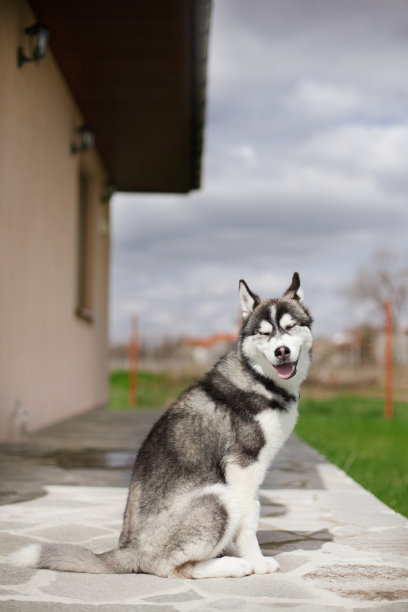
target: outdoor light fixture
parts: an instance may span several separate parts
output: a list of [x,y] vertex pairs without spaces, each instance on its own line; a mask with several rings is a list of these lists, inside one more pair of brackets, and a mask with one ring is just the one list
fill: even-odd
[[117,190],[117,186],[114,180],[113,179],[109,179],[105,184],[104,186],[104,190],[101,195],[100,198],[101,203],[105,204],[109,202],[110,199]]
[[17,57],[18,66],[20,67],[27,62],[39,62],[46,54],[50,37],[52,33],[52,31],[44,25],[38,22],[24,29],[24,33],[29,37],[29,54],[25,55],[22,45],[18,48]]
[[76,130],[78,134],[78,144],[72,143],[71,146],[71,153],[74,154],[87,151],[93,147],[95,143],[95,136],[94,132],[89,125],[85,124]]

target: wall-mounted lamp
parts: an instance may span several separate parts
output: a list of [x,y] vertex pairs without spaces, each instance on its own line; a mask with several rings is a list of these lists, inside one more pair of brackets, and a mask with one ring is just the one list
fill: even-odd
[[103,192],[102,193],[100,197],[100,201],[104,204],[108,203],[113,195],[117,190],[117,186],[114,180],[110,179],[105,183]]
[[89,125],[85,124],[75,131],[78,135],[78,143],[71,143],[71,153],[74,154],[81,152],[85,152],[93,147],[95,143],[95,133]]
[[38,22],[24,29],[24,33],[29,37],[29,50],[28,55],[25,55],[22,45],[19,47],[17,53],[17,61],[19,68],[26,62],[39,62],[46,54],[48,47],[49,39],[52,33],[52,31],[44,25]]

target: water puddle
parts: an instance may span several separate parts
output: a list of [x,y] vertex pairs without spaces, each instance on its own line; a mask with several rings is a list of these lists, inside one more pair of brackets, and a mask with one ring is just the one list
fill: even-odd
[[132,469],[136,455],[136,451],[124,450],[104,450],[98,449],[70,450],[60,450],[48,453],[42,453],[37,450],[26,448],[9,448],[7,454],[18,455],[30,459],[34,459],[39,463],[43,465],[56,465],[65,469],[91,468],[100,469]]
[[88,450],[86,451],[59,451],[51,455],[59,466],[66,469],[85,468],[116,469],[128,469],[132,468],[135,459],[136,453],[128,451],[110,451]]

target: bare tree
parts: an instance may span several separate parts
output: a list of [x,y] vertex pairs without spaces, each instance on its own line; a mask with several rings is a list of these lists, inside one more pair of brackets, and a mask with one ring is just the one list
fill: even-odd
[[385,300],[391,300],[394,317],[394,324],[397,329],[402,326],[408,299],[408,266],[399,253],[384,249],[375,251],[367,264],[358,269],[354,279],[348,288],[348,295],[354,301],[362,301],[373,306],[380,320],[382,320]]

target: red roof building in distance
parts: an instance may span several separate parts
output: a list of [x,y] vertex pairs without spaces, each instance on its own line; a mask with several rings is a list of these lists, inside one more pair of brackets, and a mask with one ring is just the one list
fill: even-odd
[[212,347],[218,344],[223,343],[233,343],[237,341],[238,337],[238,333],[229,333],[231,334],[223,333],[217,333],[219,334],[214,334],[208,337],[198,338],[186,338],[184,342],[189,346]]

